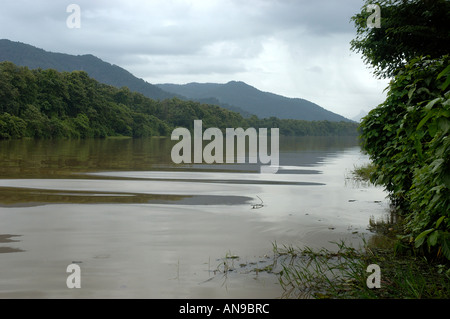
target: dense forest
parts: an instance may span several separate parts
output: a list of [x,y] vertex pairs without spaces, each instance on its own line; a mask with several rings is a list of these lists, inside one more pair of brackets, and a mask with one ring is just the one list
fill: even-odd
[[321,121],[313,122],[297,120],[281,120],[277,118],[260,119],[255,116],[246,118],[239,114],[217,106],[173,98],[160,101],[151,99],[140,93],[131,92],[127,87],[118,88],[98,82],[83,71],[61,72],[51,69],[39,69],[31,70],[26,67],[21,67],[9,62],[1,62],[0,67],[0,138],[85,138],[119,136],[144,137],[155,136],[169,136],[175,127],[184,127],[192,130],[194,120],[202,118],[204,127],[232,128],[243,127],[254,127],[279,128],[281,135],[341,136],[358,135],[357,124],[350,122],[337,122]]
[[[352,18],[357,29],[357,38],[351,42],[353,50],[362,53],[364,59],[373,69],[375,75],[381,78],[391,78],[386,100],[370,112],[363,120],[361,124],[364,151],[370,156],[375,168],[371,175],[372,181],[385,187],[389,194],[398,214],[403,217],[405,234],[398,247],[411,245],[433,258],[445,258],[450,262],[450,62],[450,31],[448,22],[450,18],[450,2],[446,0],[428,1],[424,0],[404,1],[383,0],[378,3],[384,9],[380,28],[368,28],[367,23],[369,13],[364,10]],[[371,0],[366,0],[366,5],[372,4]]]

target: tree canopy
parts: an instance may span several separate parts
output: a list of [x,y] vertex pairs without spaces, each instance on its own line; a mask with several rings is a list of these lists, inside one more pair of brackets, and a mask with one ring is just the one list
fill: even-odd
[[19,67],[10,62],[1,62],[0,67],[0,138],[19,138],[23,137],[46,138],[82,138],[116,136],[146,137],[151,136],[169,136],[175,127],[182,127],[193,129],[194,120],[202,119],[205,127],[216,127],[222,129],[244,127],[278,127],[282,135],[314,135],[318,136],[339,135],[354,136],[358,135],[356,123],[320,121],[316,122],[273,119],[260,119],[255,116],[247,119],[238,113],[217,106],[191,101],[186,101],[175,98],[160,101],[151,99],[139,93],[132,92],[126,87],[118,88],[101,83],[91,78],[84,71],[61,72],[51,69],[44,70],[40,69],[31,70],[26,67]]
[[371,28],[367,21],[372,12],[366,10],[367,5],[375,3],[371,0],[366,0],[361,12],[352,17],[358,35],[351,42],[351,49],[362,54],[365,62],[373,68],[376,76],[380,78],[388,78],[394,76],[408,61],[417,56],[428,56],[432,58],[438,58],[443,55],[450,53],[450,1],[446,0],[383,0],[375,2],[380,6],[381,12],[381,23],[380,28]]
[[364,118],[361,124],[363,148],[369,155],[376,168],[371,177],[372,181],[385,187],[399,213],[405,217],[408,243],[414,242],[415,246],[425,253],[431,253],[435,256],[450,259],[450,60],[449,55],[450,37],[449,33],[450,9],[450,1],[438,0],[419,0],[403,1],[385,0],[380,2],[382,10],[381,28],[368,29],[366,22],[368,14],[365,10],[353,17],[357,28],[357,37],[352,43],[353,49],[362,52],[366,62],[375,68],[375,74],[382,77],[392,77],[388,90],[387,99]]

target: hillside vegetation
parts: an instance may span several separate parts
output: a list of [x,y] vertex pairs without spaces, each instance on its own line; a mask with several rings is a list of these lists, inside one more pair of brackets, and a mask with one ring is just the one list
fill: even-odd
[[162,100],[176,97],[182,100],[193,100],[205,104],[213,104],[237,113],[247,118],[253,115],[263,118],[275,116],[284,119],[294,119],[310,121],[333,121],[337,122],[349,120],[339,115],[324,109],[318,105],[303,99],[292,99],[274,94],[261,91],[245,83],[233,81],[226,84],[203,84],[193,83],[185,85],[178,85],[170,84],[157,86],[149,83],[135,76],[126,70],[116,65],[108,63],[93,55],[74,55],[51,52],[23,43],[15,42],[5,39],[0,39],[0,61],[9,61],[19,66],[25,66],[31,69],[54,69],[60,72],[85,71],[91,77],[102,83],[114,86],[118,88],[127,87],[134,92],[138,92],[151,99]]
[[191,83],[183,85],[169,84],[159,84],[158,87],[166,91],[185,96],[191,99],[200,101],[210,98],[214,98],[222,105],[232,105],[249,113],[254,114],[260,117],[270,117],[275,116],[281,119],[297,119],[311,121],[325,120],[338,122],[343,121],[351,121],[342,116],[327,110],[316,104],[304,99],[296,98],[289,98],[275,94],[261,91],[243,82],[232,81],[225,84],[207,83]]
[[182,100],[175,98],[160,101],[151,99],[140,93],[131,92],[127,87],[119,88],[98,82],[83,71],[61,72],[51,69],[44,70],[40,69],[31,70],[26,67],[20,67],[10,62],[1,62],[0,67],[0,138],[20,138],[24,137],[45,138],[81,138],[119,136],[146,137],[151,136],[169,136],[175,127],[184,127],[192,130],[194,120],[202,118],[204,127],[217,127],[223,129],[230,127],[280,128],[280,135],[314,135],[318,136],[341,135],[357,135],[357,124],[349,122],[334,122],[322,121],[314,122],[291,120],[281,120],[276,118],[260,119],[254,116],[247,119],[236,113],[217,106]]
[[81,55],[72,55],[60,53],[49,52],[24,43],[15,42],[5,39],[0,39],[0,61],[9,61],[19,66],[25,66],[31,69],[53,69],[60,72],[85,71],[91,77],[102,83],[114,86],[119,88],[124,86],[133,91],[139,92],[150,98],[159,100],[177,97],[176,94],[170,93],[162,90],[156,86],[136,77],[126,70],[116,65],[106,62],[91,54]]

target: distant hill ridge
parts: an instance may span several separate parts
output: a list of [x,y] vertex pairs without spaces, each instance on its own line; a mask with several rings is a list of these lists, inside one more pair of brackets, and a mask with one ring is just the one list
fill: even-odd
[[89,76],[102,83],[118,87],[127,87],[132,91],[138,92],[148,97],[159,100],[176,97],[177,95],[172,93],[166,92],[156,86],[136,77],[129,72],[119,66],[108,63],[90,54],[78,56],[60,53],[49,52],[23,43],[2,39],[0,42],[0,61],[9,61],[20,66],[26,66],[31,69],[35,69],[39,68],[46,69],[54,69],[60,72],[69,72],[79,70],[87,72]]
[[100,82],[117,87],[127,87],[132,91],[138,92],[152,99],[161,100],[177,97],[184,100],[193,100],[203,103],[214,104],[239,113],[245,117],[249,117],[253,114],[261,118],[276,117],[282,119],[295,119],[311,121],[325,121],[338,122],[343,121],[350,122],[350,120],[323,108],[318,105],[306,100],[298,98],[293,99],[270,93],[261,91],[243,82],[232,81],[226,84],[202,83],[192,83],[184,85],[168,84],[153,85],[135,76],[123,68],[104,61],[90,54],[84,55],[73,55],[49,52],[24,43],[16,42],[0,38],[0,61],[9,61],[20,66],[26,66],[31,69],[55,69],[59,72],[81,70],[87,72],[89,76]]
[[240,108],[247,112],[254,114],[262,118],[276,117],[282,119],[295,119],[311,121],[321,121],[326,120],[335,122],[351,120],[327,110],[316,104],[304,99],[296,98],[289,98],[275,94],[261,91],[243,82],[236,81],[232,81],[225,84],[207,83],[191,83],[183,85],[169,84],[157,84],[158,87],[166,91],[182,95],[197,100],[213,97],[222,103],[229,104]]

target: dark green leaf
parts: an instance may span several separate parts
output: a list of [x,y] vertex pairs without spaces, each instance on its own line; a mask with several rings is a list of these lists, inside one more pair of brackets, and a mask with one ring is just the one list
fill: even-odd
[[442,252],[445,257],[449,260],[450,260],[450,235],[449,237],[448,235],[444,237],[442,241]]
[[437,229],[445,218],[445,216],[442,216],[437,220],[435,228],[436,227]]
[[428,238],[428,245],[431,246],[435,246],[438,240],[439,234],[439,232],[437,231],[433,231]]
[[428,229],[417,236],[415,240],[415,247],[418,248],[422,245],[425,240],[427,235],[433,231],[435,230],[433,229]]

